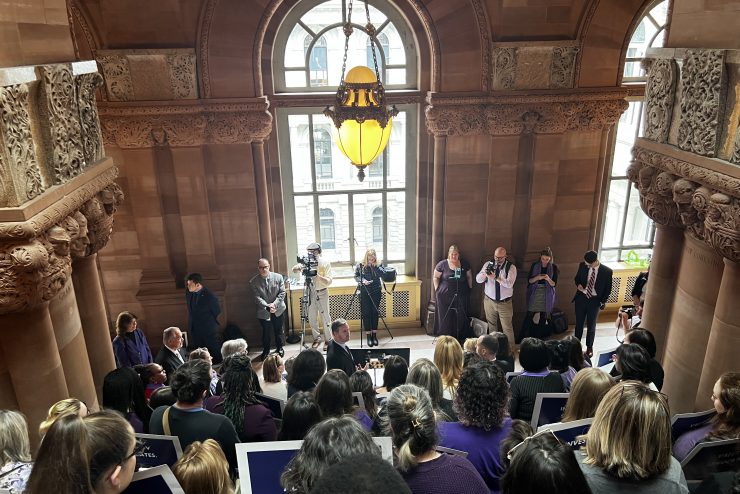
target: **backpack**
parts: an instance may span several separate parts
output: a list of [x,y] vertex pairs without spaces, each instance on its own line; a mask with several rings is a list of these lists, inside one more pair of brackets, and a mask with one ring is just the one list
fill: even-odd
[[560,334],[568,330],[568,321],[567,316],[561,309],[557,308],[553,308],[551,315],[551,320],[554,334]]

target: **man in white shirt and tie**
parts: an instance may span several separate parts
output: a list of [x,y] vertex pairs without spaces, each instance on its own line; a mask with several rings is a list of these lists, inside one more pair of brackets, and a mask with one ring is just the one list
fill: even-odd
[[584,254],[584,262],[580,263],[575,279],[577,291],[573,299],[575,306],[575,336],[580,340],[583,334],[584,322],[587,326],[586,347],[586,355],[590,358],[593,354],[593,346],[595,335],[596,324],[600,310],[603,310],[612,290],[612,270],[599,262],[596,252],[591,250]]
[[182,350],[183,342],[183,333],[178,327],[169,327],[163,331],[163,345],[159,351],[155,359],[156,363],[162,366],[165,371],[168,378],[173,375],[175,370],[183,364],[185,360]]
[[500,319],[503,332],[508,338],[511,352],[513,355],[515,340],[512,321],[513,315],[512,297],[514,284],[517,276],[517,269],[507,258],[507,250],[503,247],[498,247],[494,253],[494,260],[486,262],[476,277],[477,283],[485,283],[484,290],[484,308],[488,326],[488,333],[501,331],[498,326],[498,319]]
[[336,369],[342,370],[349,376],[353,374],[356,370],[367,370],[368,366],[361,367],[354,359],[350,350],[347,346],[350,336],[350,331],[346,319],[335,319],[331,325],[332,339],[329,344],[326,358],[327,366],[327,370]]

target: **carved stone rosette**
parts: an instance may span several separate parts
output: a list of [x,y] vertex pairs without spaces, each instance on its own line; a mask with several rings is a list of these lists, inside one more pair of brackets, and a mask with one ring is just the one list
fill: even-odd
[[427,99],[429,104],[425,110],[428,130],[436,136],[469,135],[515,135],[528,132],[540,134],[547,134],[583,130],[599,130],[617,122],[620,116],[629,105],[624,99],[626,92],[612,91],[610,92],[578,92],[556,95],[457,98],[432,96]]
[[704,156],[712,157],[716,155],[718,147],[718,123],[724,108],[724,93],[723,89],[726,79],[723,50],[687,50],[681,73],[682,90],[680,103],[681,113],[681,121],[678,131],[678,145],[681,149]]
[[45,190],[40,173],[32,137],[28,101],[29,92],[26,84],[20,84],[0,88],[0,207],[7,207],[17,206],[36,197]]
[[667,142],[672,117],[677,76],[677,65],[673,59],[659,59],[655,60],[647,60],[644,65],[647,70],[647,82],[645,94],[646,117],[645,138],[660,142]]
[[82,137],[82,148],[87,163],[94,163],[103,157],[102,135],[95,96],[97,89],[103,85],[103,77],[98,73],[88,73],[79,75],[75,77],[75,81],[77,92],[77,98]]
[[139,106],[101,106],[100,112],[105,142],[123,148],[148,148],[165,141],[171,146],[176,147],[209,144],[224,144],[247,143],[265,140],[272,132],[272,116],[267,110],[268,106],[265,98],[258,102],[225,104],[217,104],[202,102],[190,105]]
[[70,67],[63,65],[37,67],[41,78],[40,92],[41,100],[39,105],[41,130],[43,137],[43,143],[46,153],[47,173],[49,182],[54,185],[63,183],[80,174],[86,166],[85,156],[83,152],[81,128],[79,117],[79,110],[74,79]]

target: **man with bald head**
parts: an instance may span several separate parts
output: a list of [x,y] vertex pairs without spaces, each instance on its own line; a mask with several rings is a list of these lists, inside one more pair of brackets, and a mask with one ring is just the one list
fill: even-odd
[[286,292],[283,276],[270,271],[270,262],[266,259],[261,257],[258,261],[258,273],[250,281],[250,285],[254,293],[257,310],[257,316],[262,329],[262,341],[263,345],[262,354],[258,359],[263,360],[268,356],[271,345],[271,332],[274,333],[276,351],[282,358],[284,354],[282,336],[283,338],[283,314],[287,308],[284,301]]
[[[488,333],[502,331],[508,336],[512,355],[514,350],[513,311],[512,303],[513,289],[517,274],[516,267],[507,258],[507,253],[505,248],[501,246],[494,251],[494,259],[485,263],[476,277],[477,283],[484,283],[484,308],[488,325]],[[501,323],[500,330],[498,323],[499,318]]]

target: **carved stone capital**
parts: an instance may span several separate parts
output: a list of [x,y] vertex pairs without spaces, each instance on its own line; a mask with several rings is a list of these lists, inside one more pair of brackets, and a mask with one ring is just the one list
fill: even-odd
[[114,214],[120,204],[123,202],[124,196],[123,192],[117,184],[111,183],[83,205],[81,211],[86,220],[87,226],[87,243],[85,255],[90,255],[97,252],[107,245],[113,230]]
[[725,257],[735,262],[740,262],[740,199],[721,193],[714,193],[709,198],[705,222],[705,241]]
[[99,109],[105,143],[124,148],[148,148],[165,142],[173,147],[201,145],[206,144],[226,144],[247,143],[265,140],[272,131],[272,115],[267,111],[268,105],[266,98],[258,98],[240,103],[217,103],[205,101],[198,101],[193,104],[171,105],[102,105]]
[[513,135],[529,132],[540,134],[551,134],[571,131],[598,130],[616,123],[628,104],[624,99],[627,91],[580,91],[559,94],[487,96],[463,96],[431,94],[427,99],[428,105],[425,110],[428,130],[436,136],[467,135]]
[[673,188],[677,177],[669,173],[660,171],[650,166],[642,166],[639,170],[636,186],[640,193],[640,201],[643,211],[654,221],[659,224],[667,226],[676,227],[682,226],[681,218],[677,207],[673,200]]

